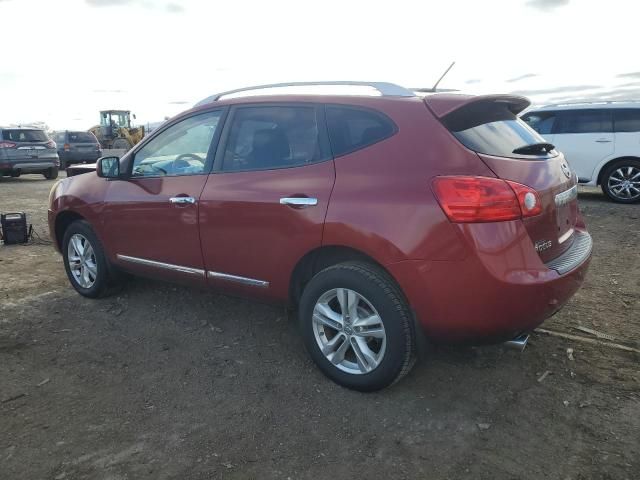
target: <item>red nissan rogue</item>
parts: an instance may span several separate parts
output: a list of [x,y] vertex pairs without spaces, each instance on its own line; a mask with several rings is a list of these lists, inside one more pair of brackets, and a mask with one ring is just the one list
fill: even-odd
[[49,220],[51,235],[62,254],[69,281],[82,296],[97,297],[108,293],[122,271],[297,306],[303,340],[314,362],[331,380],[355,390],[372,391],[393,384],[411,369],[419,335],[435,342],[489,343],[509,340],[527,333],[560,309],[582,285],[593,245],[577,207],[577,179],[561,154],[516,116],[530,104],[526,98],[509,95],[471,96],[438,93],[423,98],[402,87],[385,83],[344,82],[344,89],[356,95],[313,94],[318,84],[289,84],[304,89],[304,94],[281,90],[282,85],[242,89],[213,96],[169,121],[121,158],[102,157],[95,170],[57,182],[50,195]]

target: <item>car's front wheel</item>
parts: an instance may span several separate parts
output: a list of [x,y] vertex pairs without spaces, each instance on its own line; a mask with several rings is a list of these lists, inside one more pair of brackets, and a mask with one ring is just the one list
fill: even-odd
[[304,340],[311,357],[323,373],[340,385],[360,391],[375,391],[391,385],[408,373],[414,362],[414,334],[412,328],[410,310],[396,284],[384,271],[372,265],[361,263],[344,263],[329,267],[316,274],[306,286],[301,299],[299,311],[301,327]]
[[89,223],[83,220],[77,220],[68,227],[63,235],[62,247],[65,269],[70,282],[77,292],[86,297],[95,298],[106,295],[116,281],[110,271],[105,253],[101,243],[95,234]]
[[635,203],[640,202],[640,161],[632,159],[622,160],[613,164],[606,169],[602,177],[601,183],[601,187],[604,193],[612,200],[619,203]]

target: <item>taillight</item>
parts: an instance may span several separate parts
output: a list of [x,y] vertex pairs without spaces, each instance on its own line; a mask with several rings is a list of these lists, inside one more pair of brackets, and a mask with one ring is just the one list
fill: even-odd
[[516,194],[523,217],[529,217],[539,215],[542,211],[542,204],[538,192],[528,186],[514,182],[506,181]]
[[50,140],[45,144],[46,148],[53,149],[57,147],[56,143],[52,140]]
[[14,148],[16,147],[16,143],[3,141],[0,141],[0,148]]
[[66,142],[63,146],[64,151],[69,151],[70,149],[70,145],[67,143]]
[[444,176],[435,178],[432,183],[434,192],[444,212],[452,222],[467,223],[505,221],[536,215],[542,211],[539,196],[536,191],[527,186],[494,178],[471,176]]

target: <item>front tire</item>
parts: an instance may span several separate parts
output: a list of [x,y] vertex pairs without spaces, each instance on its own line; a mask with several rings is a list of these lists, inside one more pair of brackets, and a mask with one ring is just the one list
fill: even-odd
[[415,341],[410,310],[397,285],[387,273],[375,266],[357,262],[350,262],[331,266],[316,274],[306,286],[300,302],[299,319],[305,345],[312,359],[325,375],[340,385],[359,391],[376,391],[391,385],[408,373],[414,362]]
[[114,278],[110,271],[104,248],[88,222],[81,220],[77,220],[68,227],[63,235],[62,250],[65,268],[68,279],[77,292],[86,297],[95,298],[107,295],[114,285]]
[[615,162],[604,171],[601,182],[601,186],[603,193],[613,201],[619,203],[627,203],[627,204],[640,202],[640,161],[633,159],[628,159]]

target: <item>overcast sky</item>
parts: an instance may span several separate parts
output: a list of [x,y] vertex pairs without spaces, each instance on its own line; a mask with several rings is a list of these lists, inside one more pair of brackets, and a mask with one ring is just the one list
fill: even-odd
[[410,87],[430,87],[453,59],[458,62],[440,86],[472,93],[522,93],[538,103],[586,99],[640,99],[640,63],[637,21],[640,9],[629,0],[442,0],[438,1],[280,0],[0,0],[0,124],[43,121],[53,128],[88,128],[98,122],[98,110],[112,108],[130,109],[137,114],[138,122],[156,121],[175,114],[216,91],[255,84],[307,80],[366,80],[389,81]]

